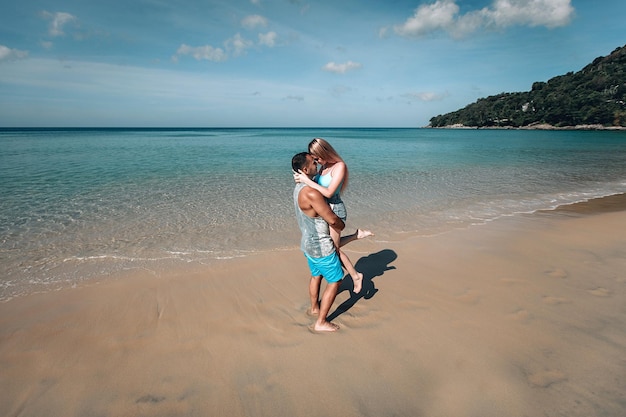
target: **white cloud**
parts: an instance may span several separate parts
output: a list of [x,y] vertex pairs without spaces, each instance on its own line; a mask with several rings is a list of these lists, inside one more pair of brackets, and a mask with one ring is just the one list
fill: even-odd
[[261,1],[259,0],[250,0],[251,4],[253,4],[259,6],[261,3]]
[[209,45],[202,46],[196,47],[192,47],[185,44],[182,44],[178,49],[176,53],[172,59],[176,62],[180,56],[192,55],[196,60],[207,60],[217,62],[224,61],[227,59],[227,55],[223,49],[219,48],[215,48]]
[[[184,44],[179,47],[174,56],[172,56],[172,61],[177,62],[181,56],[191,56],[197,60],[206,60],[216,62],[226,61],[231,56],[238,56],[243,54],[249,48],[253,46],[253,42],[243,38],[238,32],[236,35],[224,42],[224,48],[215,47],[208,45],[194,47]],[[270,42],[272,38],[271,36],[266,39],[266,42]]]
[[3,45],[0,45],[0,62],[10,61],[13,60],[26,58],[28,56],[28,52],[9,48]]
[[66,24],[70,22],[74,21],[78,18],[68,13],[62,12],[54,12],[42,11],[41,14],[45,19],[51,20],[49,31],[49,36],[55,37],[64,35],[63,29]]
[[249,48],[253,46],[252,42],[244,38],[238,33],[236,35],[226,41],[225,44],[227,50],[232,51],[233,56],[238,56],[243,54]]
[[264,45],[270,47],[274,47],[276,43],[277,38],[277,34],[275,32],[271,31],[263,35],[262,33],[258,34],[259,42],[259,44]]
[[454,24],[449,27],[445,28],[452,37],[457,38],[462,38],[472,33],[485,26],[489,26],[488,20],[485,19],[485,14],[486,8],[479,11],[470,12],[464,15],[460,16],[455,20]]
[[[437,0],[436,2],[422,5],[415,10],[414,14],[403,23],[394,26],[395,34],[406,37],[420,37],[440,30],[446,32],[455,37],[461,37],[483,28],[497,27],[504,28],[516,25],[535,26],[544,26],[550,28],[559,27],[569,24],[574,14],[574,9],[571,4],[571,0],[495,0],[490,7],[459,14],[460,9],[455,0]],[[386,27],[380,31],[381,38],[386,32]]]
[[434,3],[422,5],[416,9],[414,15],[408,19],[404,24],[395,26],[396,33],[402,36],[413,37],[418,37],[440,29],[445,29],[453,25],[455,17],[459,11],[459,7],[455,4],[454,0],[439,0]]
[[339,74],[343,74],[349,71],[362,68],[362,64],[351,61],[348,61],[342,64],[338,64],[334,62],[330,62],[325,65],[322,69],[326,71]]
[[574,13],[574,9],[571,4],[571,0],[495,0],[493,8],[485,11],[486,16],[498,26],[509,26],[519,24],[519,25],[557,27],[567,25],[570,21]]
[[425,102],[438,101],[445,98],[450,94],[446,93],[441,94],[433,92],[413,92],[407,93],[402,95],[402,97],[411,101],[421,101]]
[[268,23],[268,21],[265,17],[258,15],[249,15],[244,18],[241,23],[244,28],[249,29],[253,29],[259,27],[266,27]]

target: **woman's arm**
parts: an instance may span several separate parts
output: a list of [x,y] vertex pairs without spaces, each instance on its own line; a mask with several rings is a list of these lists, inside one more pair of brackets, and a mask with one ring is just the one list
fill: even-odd
[[344,178],[345,174],[345,164],[342,162],[337,162],[332,169],[332,179],[330,184],[328,188],[322,186],[317,183],[309,178],[304,174],[300,172],[294,174],[294,179],[297,183],[301,182],[318,191],[327,198],[329,198],[335,194],[337,190],[340,186]]
[[300,170],[298,172],[294,172],[294,181],[297,183],[303,183],[312,188],[316,189],[316,190],[321,192],[320,189],[324,189],[326,188],[322,187],[313,180],[311,179],[305,174]]

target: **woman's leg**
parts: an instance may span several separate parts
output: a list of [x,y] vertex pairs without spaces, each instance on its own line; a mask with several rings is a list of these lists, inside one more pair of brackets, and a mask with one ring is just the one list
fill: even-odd
[[[340,233],[332,228],[331,227],[330,233],[335,245],[342,264],[346,270],[353,280],[354,287],[353,291],[355,294],[360,292],[362,287],[362,283],[363,275],[362,273],[357,272],[349,258],[344,252],[339,249],[341,245],[341,240]],[[357,235],[358,231],[354,234]]]
[[355,240],[357,240],[365,238],[374,235],[371,231],[367,230],[359,229],[357,229],[356,232],[350,235],[340,237],[340,242],[339,247],[342,247],[351,242]]

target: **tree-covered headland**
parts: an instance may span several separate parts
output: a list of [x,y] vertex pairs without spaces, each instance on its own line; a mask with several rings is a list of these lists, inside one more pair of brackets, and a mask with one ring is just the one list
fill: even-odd
[[609,56],[597,58],[578,72],[570,72],[564,75],[554,77],[546,82],[534,82],[530,92],[503,93],[480,99],[462,109],[446,114],[430,118],[430,127],[443,127],[460,126],[481,128],[486,127],[498,127],[519,128],[537,126],[572,127],[588,126],[605,127],[626,127],[626,46],[615,49]]

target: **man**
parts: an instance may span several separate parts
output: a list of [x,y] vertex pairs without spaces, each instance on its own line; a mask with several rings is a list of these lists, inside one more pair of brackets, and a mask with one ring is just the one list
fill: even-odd
[[[297,183],[294,192],[294,202],[298,223],[302,233],[301,248],[307,259],[311,274],[311,279],[309,285],[309,293],[311,300],[311,314],[319,315],[312,329],[319,332],[333,332],[338,330],[339,326],[326,320],[328,313],[336,297],[340,283],[343,278],[343,269],[333,241],[330,235],[331,227],[339,232],[344,229],[345,224],[331,209],[323,195],[318,191],[302,183]],[[312,155],[304,152],[295,155],[292,159],[292,168],[294,172],[301,172],[313,179],[317,172],[317,165]],[[320,302],[319,296],[322,277],[328,282]]]

